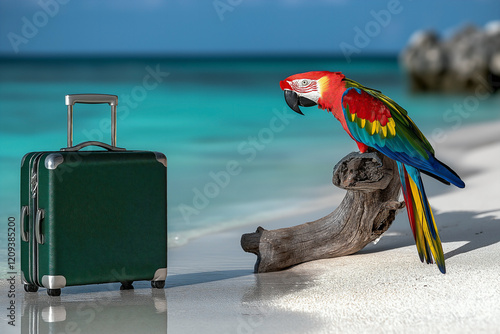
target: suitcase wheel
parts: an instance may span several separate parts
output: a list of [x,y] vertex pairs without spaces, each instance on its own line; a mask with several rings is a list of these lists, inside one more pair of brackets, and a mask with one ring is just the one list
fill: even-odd
[[47,289],[47,293],[49,296],[56,297],[61,295],[61,289]]
[[27,292],[36,292],[38,291],[38,287],[36,285],[30,284],[24,284],[24,290]]
[[120,286],[120,290],[127,290],[134,289],[133,284],[132,286],[133,281],[127,281],[123,282],[120,282],[123,284]]
[[151,284],[152,288],[161,289],[163,289],[165,286],[165,282],[164,280],[160,280],[158,281],[151,281]]

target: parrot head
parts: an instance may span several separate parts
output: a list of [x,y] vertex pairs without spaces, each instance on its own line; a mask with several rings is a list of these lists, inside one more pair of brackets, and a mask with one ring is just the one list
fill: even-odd
[[298,106],[308,107],[317,105],[322,109],[326,109],[329,111],[334,111],[336,97],[340,100],[343,92],[342,85],[342,81],[345,77],[341,72],[317,71],[312,71],[293,75],[280,82],[280,88],[284,91],[285,101],[290,108],[303,116],[302,112]]

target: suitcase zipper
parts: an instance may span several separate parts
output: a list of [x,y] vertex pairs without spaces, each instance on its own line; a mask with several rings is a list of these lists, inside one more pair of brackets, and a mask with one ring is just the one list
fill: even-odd
[[30,231],[33,233],[30,233],[30,253],[31,257],[30,262],[30,279],[32,283],[38,286],[42,286],[39,281],[38,276],[38,248],[36,228],[36,221],[38,214],[38,201],[39,181],[38,168],[39,162],[43,153],[39,153],[32,158],[33,161],[31,166],[30,181],[30,217],[32,217],[30,220]]
[[28,229],[29,233],[28,246],[29,251],[28,258],[28,278],[30,283],[36,285],[34,277],[34,271],[33,267],[35,251],[34,238],[34,208],[33,193],[34,185],[32,181],[34,180],[34,168],[35,162],[40,153],[31,155],[29,163],[29,187],[28,216]]

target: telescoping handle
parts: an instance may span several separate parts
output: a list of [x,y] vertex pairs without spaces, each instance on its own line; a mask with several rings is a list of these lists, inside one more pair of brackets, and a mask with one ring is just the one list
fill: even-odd
[[74,104],[78,103],[91,104],[101,104],[106,103],[111,106],[111,146],[116,148],[116,110],[118,103],[118,98],[116,95],[100,94],[71,94],[65,96],[65,103],[68,108],[68,114],[67,127],[68,131],[67,144],[68,148],[73,146],[73,108]]

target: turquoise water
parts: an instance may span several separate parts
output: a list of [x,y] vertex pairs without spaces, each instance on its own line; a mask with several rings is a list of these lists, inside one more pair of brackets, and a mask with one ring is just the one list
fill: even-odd
[[[11,215],[19,222],[19,173],[21,157],[29,151],[56,150],[66,145],[66,111],[64,95],[72,93],[111,93],[119,96],[117,145],[128,149],[161,151],[167,155],[168,164],[169,245],[175,246],[202,234],[246,224],[259,225],[262,221],[276,219],[285,214],[293,213],[301,204],[324,196],[324,192],[318,190],[330,185],[332,168],[340,158],[357,148],[332,116],[316,108],[304,108],[305,117],[294,113],[286,107],[278,82],[291,74],[312,70],[338,70],[368,86],[380,89],[407,109],[414,120],[431,140],[440,140],[439,130],[452,130],[468,124],[500,119],[500,95],[480,99],[473,95],[411,95],[395,59],[359,60],[348,64],[342,60],[319,58],[291,59],[151,59],[41,59],[0,61],[0,220],[5,221]],[[109,142],[108,106],[79,106],[75,107],[74,143],[93,139]],[[466,112],[461,115],[453,107],[465,104]],[[1,232],[0,239],[4,242],[7,233]]]

